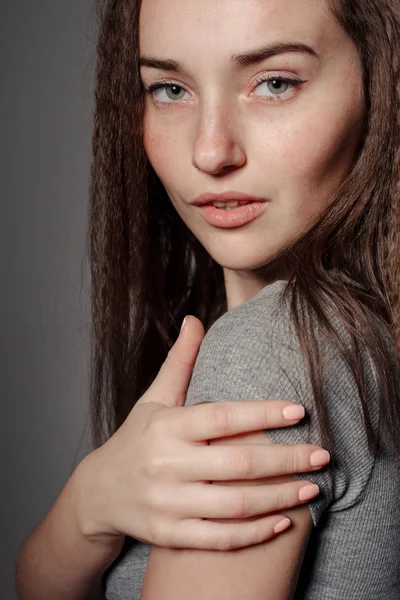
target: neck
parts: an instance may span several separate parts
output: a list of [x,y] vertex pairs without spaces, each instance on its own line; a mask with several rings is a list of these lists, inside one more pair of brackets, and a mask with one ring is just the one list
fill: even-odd
[[224,268],[223,270],[227,302],[227,308],[228,312],[243,303],[251,299],[267,285],[273,281],[260,277],[249,271],[236,271]]

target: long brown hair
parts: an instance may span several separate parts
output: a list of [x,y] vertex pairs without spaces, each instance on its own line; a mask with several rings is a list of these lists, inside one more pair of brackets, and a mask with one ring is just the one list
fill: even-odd
[[[119,428],[136,402],[150,386],[177,337],[182,320],[188,313],[197,316],[207,330],[227,309],[222,267],[216,263],[181,220],[147,158],[143,146],[143,91],[139,75],[139,24],[140,0],[101,0],[98,4],[99,31],[98,35],[88,245],[92,282],[91,421],[93,444],[98,447]],[[400,451],[400,382],[398,356],[400,340],[400,11],[394,0],[328,0],[329,7],[358,48],[363,63],[365,100],[369,111],[366,136],[352,170],[321,217],[276,260],[290,261],[294,267],[285,292],[291,294],[293,317],[301,347],[307,359],[324,441],[330,445],[325,419],[323,384],[316,331],[307,315],[331,336],[355,377],[364,409],[365,422],[371,446],[375,440],[366,403],[365,383],[359,350],[363,346],[373,359],[382,392],[382,409]],[[338,337],[327,316],[332,310],[344,326],[351,339],[350,348]]]

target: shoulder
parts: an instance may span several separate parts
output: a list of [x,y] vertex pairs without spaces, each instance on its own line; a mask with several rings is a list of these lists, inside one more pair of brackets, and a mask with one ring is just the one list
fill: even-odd
[[278,281],[266,286],[253,298],[221,316],[208,330],[201,344],[196,365],[198,371],[205,367],[209,367],[217,361],[219,368],[230,369],[234,368],[237,372],[239,356],[240,358],[240,371],[252,372],[263,364],[271,366],[285,350],[295,353],[299,359],[301,354],[295,330],[291,320],[290,300],[289,295],[285,294],[286,282],[282,281]]
[[[286,282],[279,281],[264,288],[252,299],[220,317],[208,331],[202,342],[193,371],[187,395],[187,405],[208,401],[286,399],[299,402],[305,407],[308,418],[299,426],[271,431],[269,435],[274,443],[322,443],[320,421],[307,361],[301,348],[292,317],[291,293],[286,293]],[[316,483],[325,487],[326,497],[338,501],[337,508],[344,508],[356,502],[368,480],[373,464],[368,448],[361,401],[357,384],[344,358],[328,335],[321,330],[316,322],[315,333],[320,351],[317,358],[323,374],[324,411],[333,447],[334,480],[330,477],[321,477]],[[369,403],[375,422],[378,422],[378,394],[371,365],[366,355],[364,361]],[[331,321],[344,347],[349,347],[349,337],[343,326],[332,317]]]
[[[311,372],[304,343],[300,342],[293,316],[293,303],[306,315],[318,350],[312,356],[322,376],[323,391],[330,420],[336,420],[343,416],[349,421],[358,420],[362,406],[357,382],[346,359],[354,352],[352,339],[348,331],[331,310],[325,309],[325,316],[333,331],[328,332],[305,304],[300,304],[300,299],[293,300],[291,290],[284,281],[279,280],[265,287],[253,298],[221,316],[208,331],[201,344],[193,373],[193,379],[222,374],[243,381],[247,381],[249,386],[257,386],[265,392],[282,394],[285,390],[297,392],[312,414],[315,409]],[[378,421],[378,393],[373,365],[367,350],[360,346],[357,351],[361,364],[367,392],[367,401],[376,425]],[[230,383],[225,379],[224,386]]]
[[280,281],[264,288],[252,299],[221,316],[207,332],[203,339],[196,359],[187,393],[186,406],[201,402],[282,399],[290,399],[304,404],[306,409],[312,408],[310,385],[308,379],[307,370],[290,317],[290,300],[284,295],[285,283]]

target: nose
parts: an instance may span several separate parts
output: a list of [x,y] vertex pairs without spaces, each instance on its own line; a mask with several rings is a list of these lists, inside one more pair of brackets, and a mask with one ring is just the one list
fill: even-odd
[[226,170],[243,166],[246,161],[246,155],[240,137],[237,125],[233,114],[229,110],[227,106],[213,107],[204,107],[200,117],[193,146],[192,161],[193,166],[200,171],[212,175],[222,174]]

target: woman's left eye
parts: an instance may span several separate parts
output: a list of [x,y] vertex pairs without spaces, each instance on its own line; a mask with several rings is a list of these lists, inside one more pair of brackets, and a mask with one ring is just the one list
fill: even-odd
[[304,82],[304,81],[296,79],[285,78],[278,76],[268,76],[270,77],[265,77],[257,81],[255,88],[258,92],[253,94],[260,96],[275,99],[287,95],[286,93],[290,87],[294,88]]

